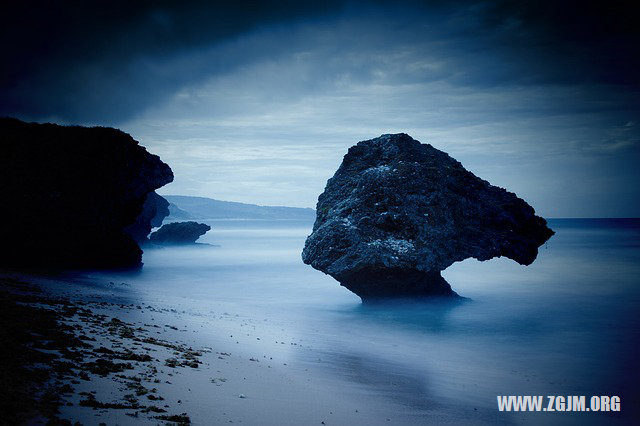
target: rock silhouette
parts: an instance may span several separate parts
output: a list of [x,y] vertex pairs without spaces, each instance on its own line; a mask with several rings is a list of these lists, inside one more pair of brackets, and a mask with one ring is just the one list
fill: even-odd
[[186,222],[176,222],[164,225],[159,229],[150,235],[149,239],[152,243],[165,245],[176,244],[194,244],[198,238],[203,235],[211,229],[210,225],[195,222],[193,221],[188,221]]
[[150,154],[129,135],[113,128],[68,126],[49,124],[26,123],[16,119],[2,118],[0,122],[0,135],[2,154],[0,158],[0,196],[4,205],[0,212],[0,263],[32,267],[85,268],[127,268],[140,266],[142,252],[135,240],[125,231],[141,213],[148,194],[173,180],[172,170],[158,156]]
[[142,245],[148,242],[148,237],[153,227],[160,227],[165,217],[169,216],[169,202],[155,192],[149,192],[143,205],[142,210],[133,224],[129,225],[125,230],[138,244]]
[[520,198],[475,176],[449,155],[427,144],[422,144],[405,134],[392,134],[361,142],[349,149],[335,175],[328,180],[325,190],[318,198],[317,215],[312,234],[307,239],[301,256],[304,262],[334,278],[365,301],[391,297],[457,296],[441,275],[441,271],[454,263],[471,257],[482,261],[503,255],[523,265],[531,264],[537,256],[538,248],[554,234],[543,218],[536,216],[533,208]]

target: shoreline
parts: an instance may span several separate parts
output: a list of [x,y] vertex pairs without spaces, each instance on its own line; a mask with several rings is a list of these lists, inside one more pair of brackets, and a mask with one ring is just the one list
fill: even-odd
[[[105,302],[84,302],[52,297],[28,280],[2,276],[0,280],[5,324],[12,324],[8,315],[21,315],[20,321],[15,321],[11,330],[4,330],[4,340],[10,342],[3,357],[4,365],[12,359],[22,363],[14,374],[17,381],[24,384],[16,395],[28,398],[26,405],[10,407],[11,400],[3,399],[6,419],[11,422],[29,421],[34,422],[45,421],[71,425],[79,413],[78,418],[89,417],[77,411],[93,410],[92,417],[122,412],[127,416],[157,421],[167,421],[179,424],[190,424],[190,416],[165,401],[153,384],[160,383],[158,368],[164,365],[174,368],[197,368],[201,362],[199,358],[206,349],[197,350],[183,344],[151,336],[152,330],[161,326],[146,323],[146,328],[103,313],[115,310],[139,309],[143,307],[112,304]],[[107,381],[117,383],[117,390],[102,394],[89,388],[104,389]]]
[[[585,416],[581,413],[565,413],[562,417],[539,413],[500,413],[495,406],[496,383],[507,383],[512,394],[525,393],[530,389],[556,389],[549,375],[534,376],[544,369],[493,368],[495,362],[501,360],[503,345],[483,351],[485,341],[466,337],[458,346],[450,333],[409,333],[408,338],[425,335],[425,341],[408,341],[407,336],[389,339],[389,332],[404,333],[413,323],[397,322],[398,316],[414,311],[352,304],[337,309],[333,305],[304,304],[295,315],[285,311],[294,305],[274,303],[270,298],[254,304],[252,297],[231,298],[245,281],[185,282],[181,271],[179,285],[162,285],[163,273],[141,281],[127,275],[73,273],[39,275],[0,270],[0,292],[2,296],[4,333],[21,332],[24,346],[4,345],[14,355],[4,357],[4,407],[22,408],[32,424],[87,424],[172,424],[323,425],[379,425],[534,423],[566,424],[577,421],[595,425],[605,420],[622,424],[631,411]],[[462,313],[475,304],[464,303],[454,310],[436,303],[430,324],[442,326],[437,320]],[[481,380],[495,373],[507,374],[507,382]],[[3,410],[9,425],[22,423],[7,410]],[[483,315],[493,305],[487,304],[471,311]],[[511,352],[519,361],[533,359],[519,352]],[[29,402],[35,396],[31,406],[11,405],[11,401]],[[255,289],[251,296],[261,297],[257,283],[249,281]],[[32,352],[32,358],[14,356],[26,350]],[[429,357],[428,369],[418,360]],[[330,316],[322,315],[325,309],[336,309]],[[28,365],[32,375],[20,372]],[[567,356],[563,362],[574,362]]]
[[[317,374],[312,365],[285,355],[292,348],[299,351],[310,350],[300,343],[284,337],[269,343],[256,318],[244,318],[226,311],[214,319],[219,327],[211,330],[209,317],[198,326],[186,312],[167,307],[128,303],[115,303],[99,291],[80,291],[73,284],[87,285],[85,280],[55,278],[4,271],[0,274],[0,289],[5,305],[15,307],[5,311],[5,323],[16,317],[12,313],[33,318],[47,318],[49,333],[24,329],[29,338],[20,345],[10,345],[6,358],[25,359],[14,355],[25,348],[44,359],[22,365],[23,369],[39,372],[43,379],[35,382],[24,373],[18,382],[25,383],[25,389],[11,394],[34,397],[27,409],[18,406],[4,417],[19,422],[66,424],[209,424],[232,423],[257,424],[343,424],[364,425],[417,423],[410,410],[401,417],[397,406],[388,403],[372,404],[371,396],[356,388],[339,385],[331,378]],[[263,341],[268,349],[256,350]],[[446,420],[434,412],[432,418]],[[14,321],[15,328],[23,327],[19,321]]]

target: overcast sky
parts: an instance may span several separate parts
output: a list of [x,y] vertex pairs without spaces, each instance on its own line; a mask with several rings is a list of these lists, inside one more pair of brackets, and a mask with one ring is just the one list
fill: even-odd
[[529,2],[443,1],[421,2],[275,2],[215,4],[211,2],[142,1],[133,7],[126,2],[91,2],[73,7],[60,3],[43,7],[34,3],[2,6],[0,33],[5,64],[0,72],[0,114],[34,121],[113,126],[123,129],[171,166],[177,179],[158,193],[202,196],[261,204],[312,207],[351,144],[387,133],[405,132],[450,154],[477,175],[520,195],[545,217],[640,217],[640,32],[632,2]]

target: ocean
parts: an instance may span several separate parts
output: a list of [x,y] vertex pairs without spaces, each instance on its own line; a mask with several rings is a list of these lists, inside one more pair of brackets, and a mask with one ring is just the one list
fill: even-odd
[[[470,259],[454,264],[442,273],[457,293],[469,299],[463,302],[431,301],[401,301],[366,305],[332,278],[303,264],[299,256],[313,223],[302,221],[275,221],[217,220],[208,222],[213,229],[194,246],[146,249],[141,273],[88,273],[83,279],[85,296],[105,295],[116,302],[167,307],[181,313],[181,321],[200,328],[197,338],[200,345],[216,345],[224,334],[244,331],[238,345],[245,353],[267,353],[285,360],[294,368],[305,369],[329,386],[360,395],[365,403],[388,403],[398,413],[396,424],[425,424],[437,412],[441,419],[450,419],[452,423],[628,424],[638,419],[640,367],[640,220],[550,219],[549,226],[557,232],[541,249],[536,262],[526,267],[503,258],[482,262]],[[498,395],[586,396],[587,407],[592,396],[620,396],[620,412],[556,412],[516,413],[498,412]]]

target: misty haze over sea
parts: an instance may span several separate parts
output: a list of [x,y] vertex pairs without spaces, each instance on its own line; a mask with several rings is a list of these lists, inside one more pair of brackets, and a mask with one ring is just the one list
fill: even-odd
[[[361,305],[359,298],[330,278],[301,263],[300,251],[313,223],[308,220],[208,220],[213,229],[194,246],[172,247],[145,250],[143,271],[133,274],[91,273],[82,283],[60,291],[77,292],[89,299],[96,294],[119,303],[164,306],[183,313],[179,319],[189,325],[202,326],[198,344],[214,345],[221,326],[212,320],[226,315],[246,321],[248,336],[239,342],[238,352],[276,354],[311,371],[312,376],[336,386],[348,386],[368,400],[400,405],[404,422],[422,424],[433,409],[444,412],[452,421],[465,419],[469,410],[480,411],[478,419],[490,421],[517,421],[518,414],[497,413],[495,395],[621,395],[624,414],[629,415],[638,401],[636,360],[639,356],[637,307],[640,300],[640,221],[636,219],[553,219],[548,222],[557,233],[540,251],[538,260],[526,268],[504,258],[481,263],[470,259],[453,265],[443,273],[456,292],[472,300],[461,303],[434,301],[397,301],[389,304]],[[538,419],[547,423],[579,420],[584,423],[621,420],[614,412],[588,416],[567,413]],[[293,344],[278,344],[284,332]]]

